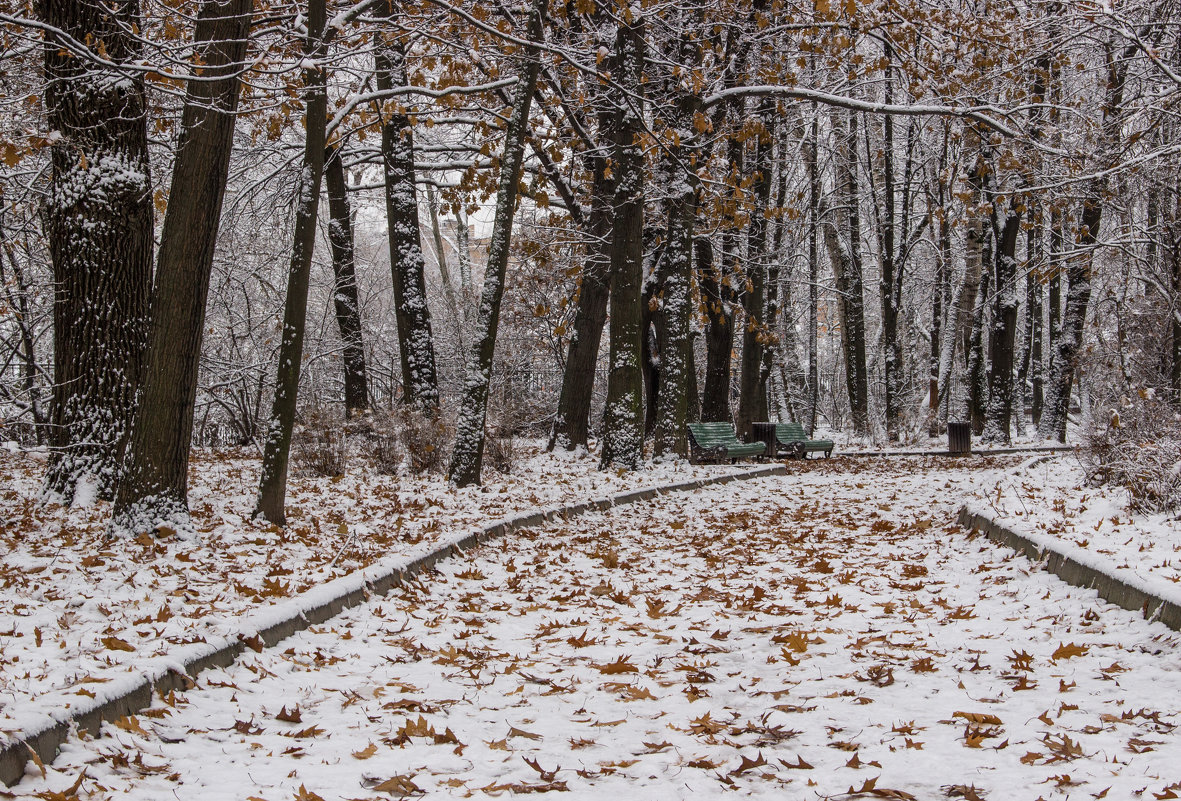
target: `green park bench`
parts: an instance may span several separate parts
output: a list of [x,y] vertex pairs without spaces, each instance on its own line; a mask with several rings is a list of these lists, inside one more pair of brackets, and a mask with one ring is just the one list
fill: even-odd
[[798,458],[806,458],[806,454],[823,452],[826,457],[830,456],[834,446],[833,440],[813,440],[808,438],[801,424],[797,422],[789,423],[754,423],[754,435],[763,441],[769,456],[787,455]]
[[736,438],[733,425],[723,422],[688,423],[690,438],[690,460],[694,463],[701,463],[706,461],[719,462],[728,459],[732,461],[741,458],[753,457],[763,454],[766,446],[764,442],[743,443]]

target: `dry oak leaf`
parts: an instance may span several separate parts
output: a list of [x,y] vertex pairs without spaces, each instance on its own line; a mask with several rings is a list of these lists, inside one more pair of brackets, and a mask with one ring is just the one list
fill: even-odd
[[1088,647],[1077,645],[1073,642],[1069,644],[1061,644],[1054,652],[1051,658],[1055,661],[1086,655]]
[[352,753],[353,757],[359,760],[365,760],[374,756],[377,752],[377,748],[375,744],[371,743],[364,749]]
[[282,721],[293,723],[302,723],[301,714],[298,705],[293,706],[292,710],[288,711],[284,705],[279,713],[276,714],[276,719]]
[[411,776],[396,775],[378,784],[374,785],[371,789],[381,792],[385,792],[395,796],[404,797],[417,794],[422,794],[425,792],[414,783]]
[[594,664],[593,666],[603,674],[614,675],[628,673],[639,673],[638,667],[628,661],[627,656],[621,656],[613,662],[604,664]]
[[986,713],[978,713],[957,711],[953,713],[953,717],[962,718],[966,720],[970,723],[981,725],[1003,725],[1002,719],[994,715]]
[[129,652],[135,652],[136,648],[126,641],[114,636],[103,637],[100,641],[106,649],[111,650]]

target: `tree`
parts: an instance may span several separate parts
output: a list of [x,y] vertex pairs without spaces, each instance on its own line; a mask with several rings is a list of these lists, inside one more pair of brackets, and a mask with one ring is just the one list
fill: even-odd
[[348,198],[341,148],[328,146],[325,156],[325,180],[329,205],[329,239],[334,277],[333,305],[343,347],[345,415],[350,417],[369,409],[369,399],[356,272],[352,215]]
[[285,502],[290,450],[303,357],[309,275],[315,242],[317,218],[325,160],[325,128],[327,121],[327,83],[326,0],[308,0],[303,74],[305,115],[305,143],[301,173],[296,185],[293,243],[289,267],[276,386],[265,440],[258,497],[253,515],[276,525],[286,525]]
[[546,0],[534,0],[530,8],[526,33],[528,43],[523,49],[521,66],[506,129],[493,226],[475,332],[473,351],[468,364],[456,433],[456,442],[448,470],[449,480],[460,488],[479,483],[484,446],[488,396],[515,210],[529,114],[540,68],[539,45],[543,38]]
[[149,531],[160,525],[188,527],[187,484],[188,462],[207,297],[228,170],[240,89],[240,76],[246,53],[254,0],[206,0],[200,9],[194,32],[195,54],[208,80],[192,81],[187,85],[169,200],[163,223],[152,304],[144,384],[115,501],[112,526],[117,530]]
[[644,159],[639,138],[643,130],[643,79],[644,57],[643,21],[625,8],[617,33],[615,57],[619,83],[614,93],[617,111],[613,126],[613,159],[616,178],[611,252],[610,349],[601,466],[635,469],[642,463],[644,436],[643,382],[641,370],[642,328],[641,294],[644,214]]
[[54,275],[54,381],[51,405],[50,457],[45,483],[46,492],[71,502],[81,482],[91,482],[102,498],[114,495],[120,462],[129,435],[142,376],[153,253],[153,203],[148,148],[145,89],[142,73],[124,69],[141,57],[139,0],[127,0],[114,4],[92,0],[38,0],[37,11],[46,27],[44,50],[45,89],[44,102],[50,128],[61,135],[51,143],[51,184],[44,208],[45,231]]
[[[439,403],[438,386],[430,313],[427,301],[415,175],[413,126],[407,109],[394,97],[385,101],[381,139],[389,249],[403,388],[403,403],[415,406],[429,415],[436,415]],[[389,31],[378,32],[379,42],[376,54],[376,81],[379,91],[389,95],[408,84],[406,69],[406,47],[399,35]],[[394,15],[396,0],[382,0],[390,16]]]

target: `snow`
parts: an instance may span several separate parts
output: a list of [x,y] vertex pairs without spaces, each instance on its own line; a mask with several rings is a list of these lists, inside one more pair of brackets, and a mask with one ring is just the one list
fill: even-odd
[[1164,514],[1152,515],[1135,514],[1128,510],[1126,493],[1122,488],[1086,486],[1084,470],[1074,455],[1052,458],[1034,458],[975,495],[968,504],[970,511],[987,516],[1045,548],[1049,548],[1155,596],[1181,606],[1181,522]]
[[485,469],[485,485],[456,491],[440,476],[383,476],[360,464],[338,480],[292,476],[287,499],[287,530],[251,520],[259,473],[258,458],[194,453],[189,501],[196,537],[148,537],[111,541],[105,536],[110,504],[92,499],[72,506],[38,503],[44,454],[0,449],[0,608],[7,612],[0,620],[0,737],[27,728],[63,706],[96,703],[111,695],[112,681],[120,687],[138,682],[141,675],[160,675],[184,648],[194,656],[267,626],[268,617],[241,618],[259,607],[285,606],[276,621],[311,603],[333,581],[361,582],[360,569],[389,569],[502,517],[672,481],[730,471],[731,467],[670,465],[629,473],[599,472],[594,458],[540,454],[540,443],[528,443],[517,475],[504,476]]
[[21,797],[68,789],[85,770],[80,790],[92,798],[384,798],[422,791],[432,796],[477,797],[564,790],[567,798],[716,798],[734,792],[769,798],[826,798],[865,789],[863,797],[1028,799],[1165,797],[1178,786],[1179,641],[1175,634],[1057,581],[1010,552],[948,523],[962,494],[992,485],[1010,461],[977,462],[925,459],[797,462],[788,476],[706,488],[522,533],[438,565],[437,571],[226,669],[201,675],[200,688],[172,696],[94,740],[71,739],[44,779],[36,769],[14,790]]

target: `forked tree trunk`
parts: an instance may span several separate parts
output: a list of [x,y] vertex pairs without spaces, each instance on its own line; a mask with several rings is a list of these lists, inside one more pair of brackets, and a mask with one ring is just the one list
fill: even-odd
[[489,388],[516,202],[530,109],[540,67],[538,43],[542,40],[546,0],[533,0],[527,25],[528,45],[524,47],[520,75],[514,91],[512,108],[506,129],[504,151],[501,159],[498,192],[483,288],[474,335],[473,353],[469,360],[457,428],[455,446],[449,466],[449,480],[460,488],[479,483],[484,446]]
[[290,260],[276,384],[264,447],[259,489],[254,515],[276,525],[285,525],[285,500],[291,442],[303,356],[308,288],[311,262],[314,248],[325,153],[325,127],[327,120],[327,69],[323,62],[326,55],[326,47],[323,40],[326,21],[326,0],[308,0],[305,57],[310,63],[303,70],[306,133],[302,170],[297,186],[292,256]]
[[[80,481],[92,482],[100,497],[113,496],[142,378],[153,255],[153,202],[148,149],[146,100],[142,73],[125,74],[117,65],[138,60],[141,46],[132,32],[140,26],[139,0],[111,4],[76,0],[39,0],[36,11],[47,26],[44,48],[45,104],[49,129],[61,135],[50,146],[50,187],[44,206],[44,227],[53,273],[54,382],[51,400],[50,454],[45,484],[46,493],[70,503]],[[63,34],[99,55],[93,58],[74,55],[60,39]]]
[[167,210],[163,222],[153,298],[143,387],[115,501],[112,529],[134,532],[149,531],[162,524],[188,528],[187,475],[206,304],[232,147],[240,85],[239,73],[245,60],[254,0],[207,0],[201,7],[195,27],[195,50],[202,64],[204,80],[191,82],[187,88]]
[[342,343],[344,376],[344,394],[346,417],[352,417],[369,409],[368,391],[358,290],[355,271],[354,241],[351,211],[347,195],[347,188],[340,149],[329,147],[326,153],[325,174],[330,220],[328,231],[334,277],[333,301],[335,314]]
[[[386,100],[381,140],[389,250],[403,392],[402,401],[432,416],[437,413],[439,401],[434,343],[424,275],[425,263],[420,240],[419,212],[415,179],[413,125],[408,114],[401,105],[401,99]],[[375,55],[376,81],[379,91],[387,92],[407,84],[405,45],[394,32],[383,32]],[[388,0],[392,17],[395,0]]]

